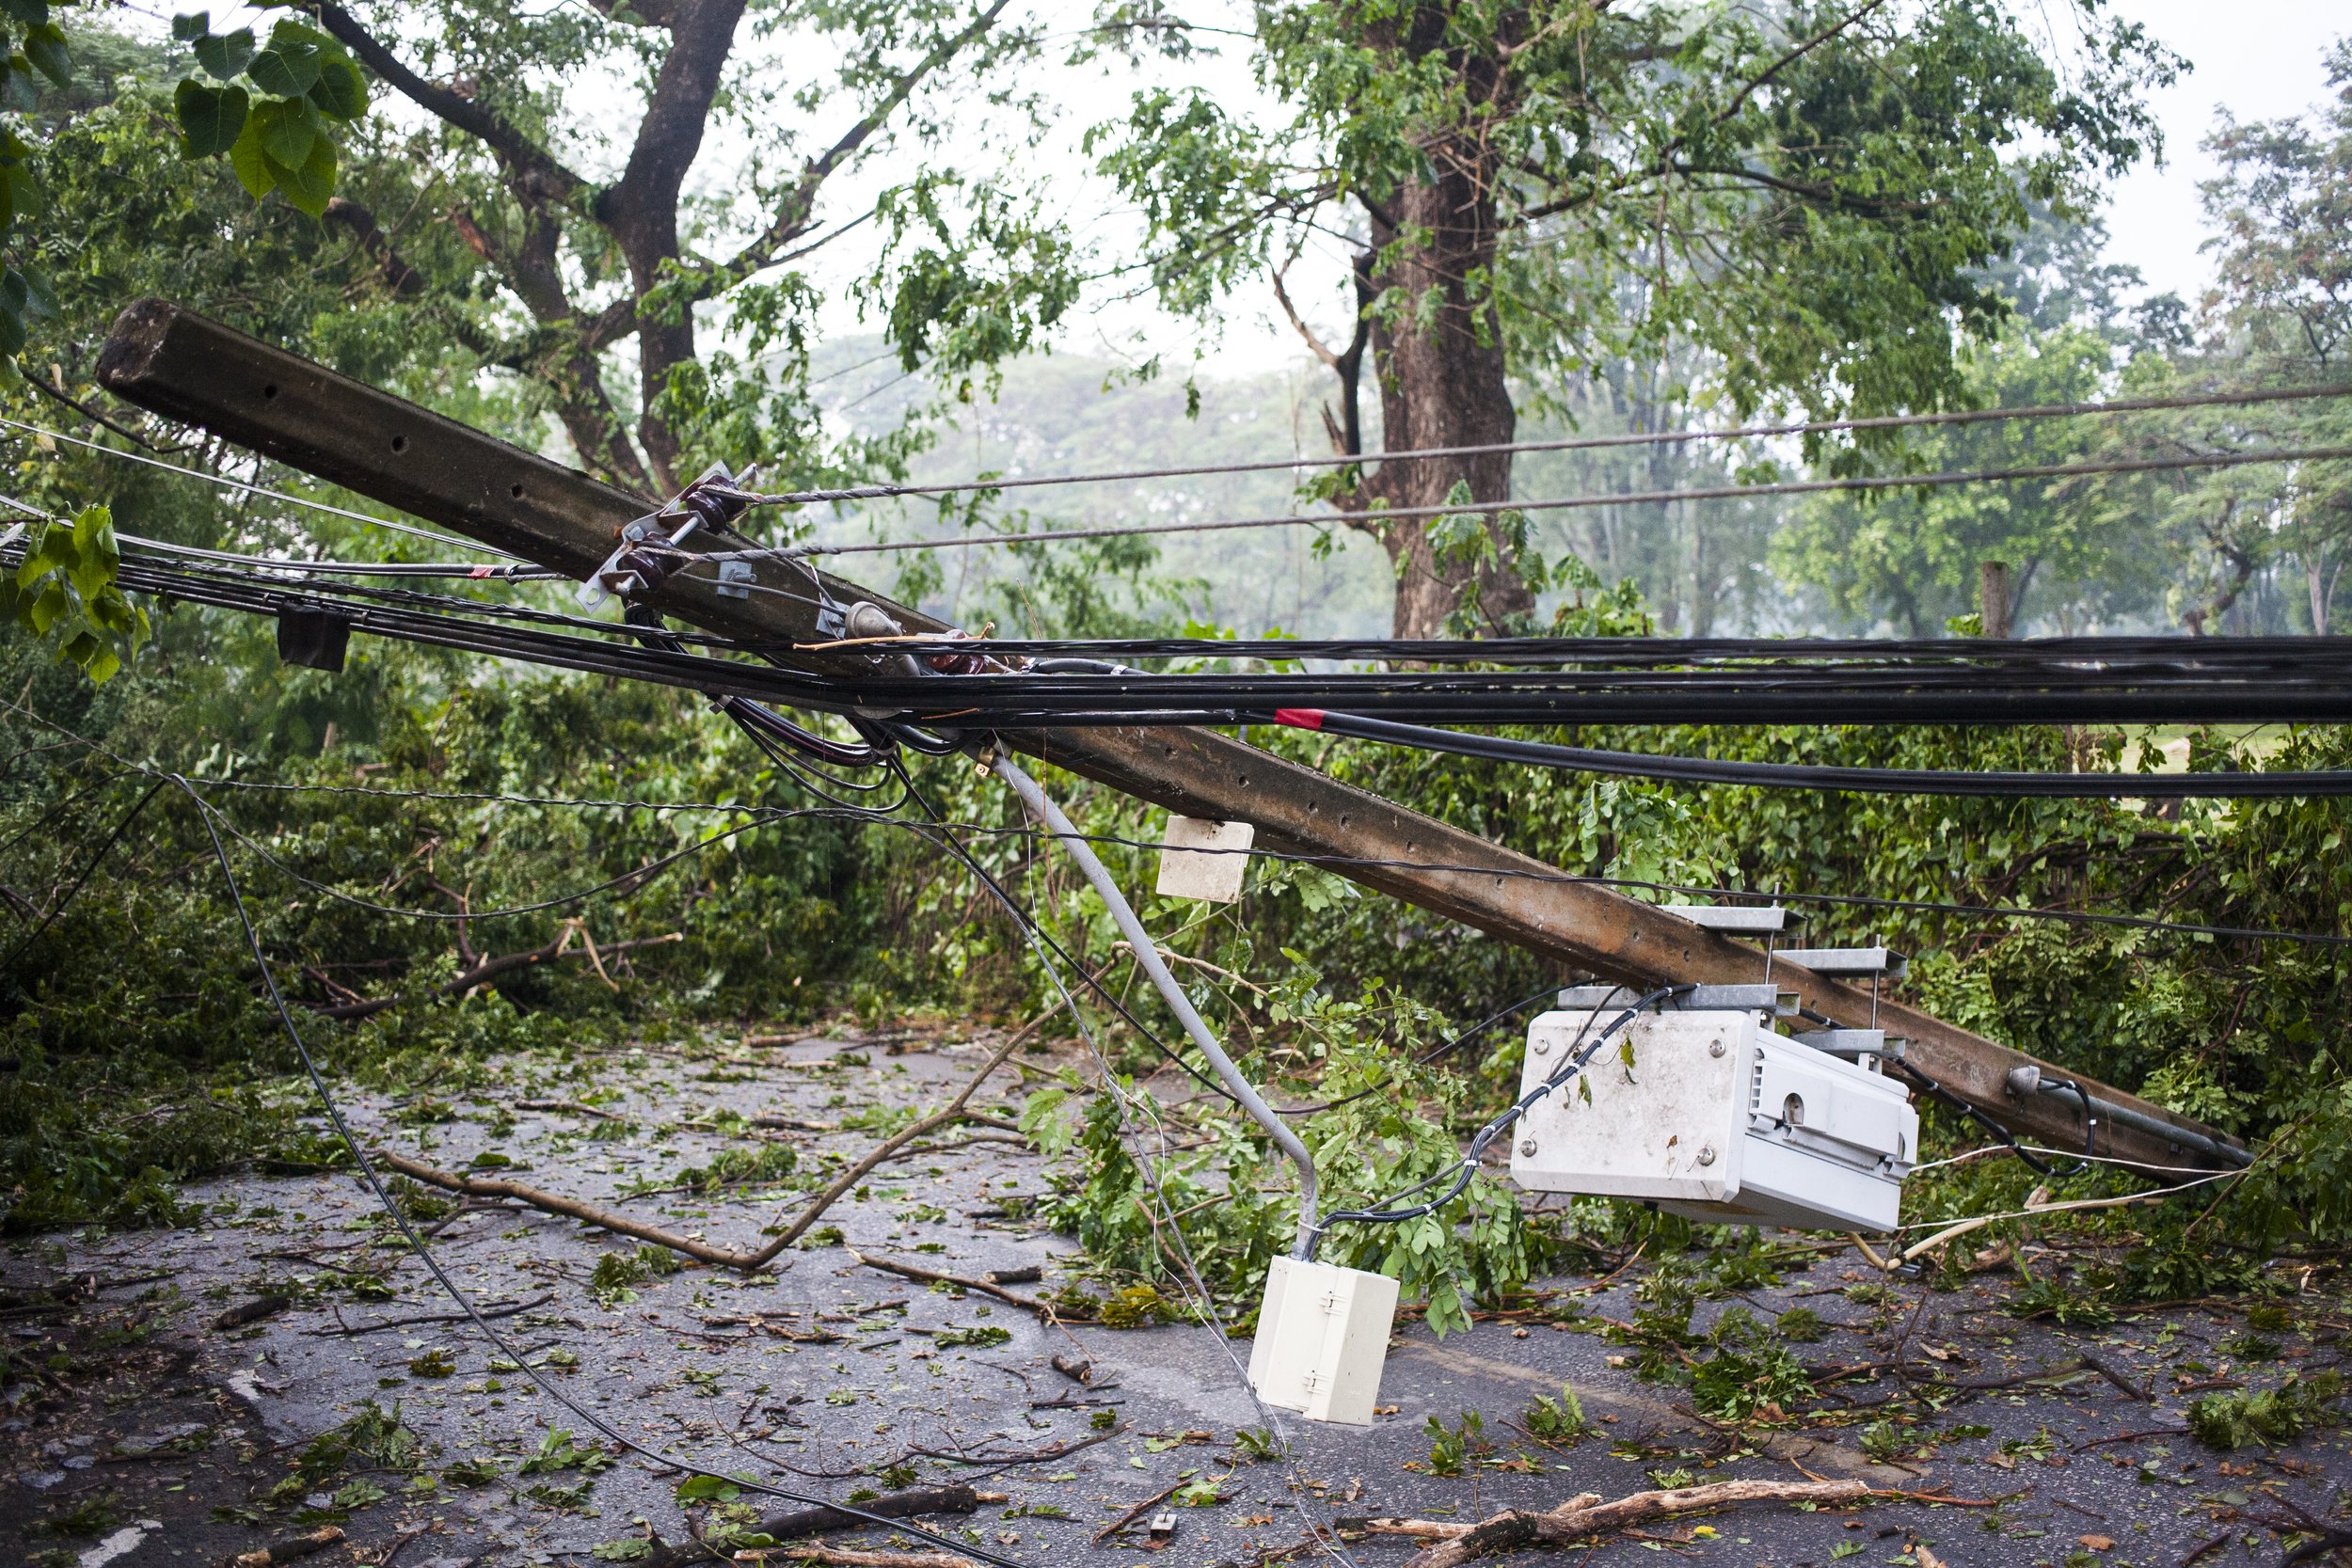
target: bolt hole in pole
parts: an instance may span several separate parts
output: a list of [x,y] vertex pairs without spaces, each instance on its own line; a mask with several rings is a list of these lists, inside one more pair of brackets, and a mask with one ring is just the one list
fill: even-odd
[[395,453],[405,452],[407,443],[406,436],[395,435],[390,441],[390,449]]
[[515,483],[510,488],[510,498],[519,500],[524,497],[524,486],[520,483]]
[[275,400],[278,394],[278,387],[275,384],[265,384],[262,389],[262,395],[265,400]]

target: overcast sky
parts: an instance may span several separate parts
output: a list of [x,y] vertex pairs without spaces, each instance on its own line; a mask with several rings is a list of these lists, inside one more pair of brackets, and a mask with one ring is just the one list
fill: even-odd
[[2140,21],[2193,65],[2179,84],[2152,95],[2168,137],[2166,166],[2138,169],[2118,184],[2109,214],[2113,259],[2139,266],[2153,292],[2173,291],[2193,303],[2211,279],[2211,268],[2198,247],[2204,235],[2197,184],[2216,170],[2199,146],[2223,106],[2240,119],[2270,119],[2299,112],[2321,102],[2327,90],[2322,57],[2334,38],[2352,31],[2352,6],[2312,0],[2116,0],[2116,13]]

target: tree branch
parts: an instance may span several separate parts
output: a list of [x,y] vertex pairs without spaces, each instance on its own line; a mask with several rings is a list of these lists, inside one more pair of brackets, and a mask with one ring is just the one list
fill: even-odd
[[445,122],[480,139],[522,178],[529,193],[547,200],[570,201],[588,185],[499,113],[451,88],[429,82],[392,55],[353,15],[332,0],[320,0],[316,10],[322,26],[359,58],[376,76]]
[[[850,160],[925,79],[944,66],[992,28],[1010,0],[992,0],[992,4],[960,33],[943,42],[892,84],[891,90],[845,131],[825,152],[804,166],[801,178],[779,204],[769,228],[726,261],[702,269],[691,297],[707,298],[768,265],[781,249],[808,231],[818,193],[828,177]],[[633,308],[627,318],[613,321],[600,343],[613,341],[637,330]]]

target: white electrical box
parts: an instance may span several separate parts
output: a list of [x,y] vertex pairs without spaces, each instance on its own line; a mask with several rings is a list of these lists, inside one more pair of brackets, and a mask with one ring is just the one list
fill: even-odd
[[1191,817],[1171,813],[1168,820],[1155,892],[1164,896],[1230,903],[1239,899],[1254,838],[1254,824]]
[[[1768,1006],[1644,1012],[1609,1039],[1584,1067],[1532,1107],[1514,1129],[1512,1176],[1524,1189],[1647,1199],[1663,1211],[1709,1223],[1889,1232],[1898,1223],[1901,1180],[1916,1159],[1919,1119],[1902,1085],[1874,1069],[1875,1060],[1851,1061],[1767,1028]],[[1597,990],[1563,996],[1587,1005],[1540,1015],[1531,1026],[1521,1082],[1522,1096],[1570,1062],[1634,997]]]
[[1373,1418],[1398,1296],[1397,1280],[1384,1275],[1278,1257],[1269,1269],[1249,1364],[1250,1383],[1265,1404],[1299,1412],[1311,1420],[1368,1426]]

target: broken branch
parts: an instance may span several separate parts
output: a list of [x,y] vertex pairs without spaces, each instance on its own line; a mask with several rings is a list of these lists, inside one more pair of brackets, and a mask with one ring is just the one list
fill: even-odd
[[[971,1513],[980,1506],[980,1495],[966,1483],[892,1494],[856,1505],[863,1513],[889,1518],[910,1518],[931,1513]],[[834,1530],[856,1528],[870,1521],[830,1508],[810,1508],[771,1515],[752,1528],[778,1542]],[[701,1543],[690,1543],[657,1550],[646,1561],[646,1568],[678,1568],[681,1564],[707,1560],[710,1554]],[[799,1548],[786,1556],[803,1557],[810,1555],[809,1548]]]
[[927,1133],[968,1117],[966,1106],[983,1083],[1005,1062],[1009,1055],[1061,1009],[1059,1000],[1004,1041],[946,1107],[909,1125],[877,1146],[861,1160],[852,1164],[809,1204],[765,1248],[754,1256],[753,1267],[760,1266],[784,1250],[814,1225],[840,1197],[856,1187],[872,1170]]
[[378,1150],[371,1157],[385,1167],[442,1190],[472,1196],[513,1199],[609,1231],[659,1245],[707,1263],[751,1272],[760,1266],[766,1258],[712,1245],[637,1220],[628,1215],[503,1179],[460,1176],[390,1151]]
[[1455,1568],[1484,1555],[1537,1544],[1559,1544],[1596,1535],[1612,1533],[1659,1518],[1750,1502],[1836,1502],[1855,1500],[1869,1495],[1871,1489],[1860,1481],[1789,1482],[1739,1481],[1671,1490],[1634,1494],[1615,1501],[1582,1506],[1581,1497],[1548,1513],[1510,1510],[1470,1526],[1448,1525],[1438,1521],[1399,1521],[1406,1524],[1429,1526],[1433,1544],[1407,1559],[1404,1568]]
[[968,1291],[976,1291],[1035,1313],[1041,1319],[1052,1321],[1055,1316],[1053,1309],[1044,1303],[1004,1289],[987,1280],[949,1275],[892,1259],[870,1258],[850,1248],[844,1248],[858,1264],[920,1283],[946,1284]]

